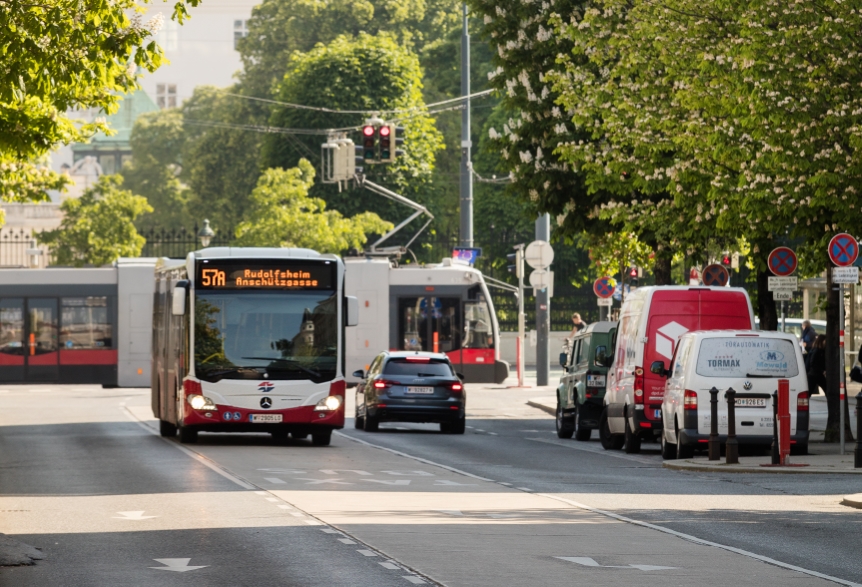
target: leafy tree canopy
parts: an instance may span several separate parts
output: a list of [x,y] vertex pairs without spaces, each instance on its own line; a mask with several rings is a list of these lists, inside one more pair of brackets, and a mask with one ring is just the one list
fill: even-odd
[[303,158],[296,167],[288,170],[269,169],[260,177],[257,186],[251,194],[249,205],[236,231],[237,243],[244,246],[303,247],[327,253],[341,253],[351,248],[362,248],[366,242],[368,234],[382,234],[393,227],[392,223],[381,220],[376,214],[366,212],[347,219],[335,210],[326,210],[326,204],[323,200],[309,196],[315,173],[311,164]]
[[101,176],[97,184],[85,191],[80,198],[66,199],[61,206],[65,218],[57,229],[40,233],[37,240],[49,247],[55,264],[79,267],[86,265],[100,266],[110,264],[120,257],[138,257],[146,240],[135,230],[134,221],[139,215],[152,211],[145,198],[133,195],[130,191],[121,189],[122,178],[118,175]]

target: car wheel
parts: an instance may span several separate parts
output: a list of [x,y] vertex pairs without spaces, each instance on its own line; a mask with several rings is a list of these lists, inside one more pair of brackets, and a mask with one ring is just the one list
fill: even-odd
[[635,454],[640,452],[641,448],[641,439],[635,434],[630,425],[628,416],[626,414],[625,420],[624,451],[629,454]]
[[441,432],[451,434],[464,434],[466,427],[466,418],[459,418],[461,419],[452,422],[444,423],[440,423],[440,428]]
[[354,428],[360,430],[364,429],[365,423],[365,418],[358,415],[358,410],[357,412],[354,419]]
[[315,446],[329,446],[331,441],[332,432],[333,431],[329,430],[325,432],[315,433],[312,434],[312,444]]
[[690,445],[685,445],[681,442],[681,438],[679,433],[678,422],[675,426],[675,431],[677,440],[676,451],[676,459],[685,459],[693,457],[694,453],[694,447]]
[[379,420],[377,417],[366,414],[364,421],[364,427],[363,429],[367,432],[374,432],[378,431],[379,427]]
[[677,449],[676,445],[668,442],[665,437],[664,431],[662,431],[661,438],[661,455],[663,460],[672,460],[676,458]]
[[600,416],[599,435],[602,447],[607,450],[618,450],[622,448],[624,440],[624,438],[619,435],[615,435],[611,434],[608,423],[607,408],[604,408]]
[[574,417],[575,429],[575,439],[579,441],[589,441],[591,437],[592,429],[583,427],[580,421],[581,419],[581,410],[578,405],[576,413]]
[[164,420],[160,420],[159,425],[159,430],[160,436],[165,437],[172,438],[176,436],[177,432],[177,427],[173,424]]
[[557,404],[555,421],[557,438],[569,439],[573,436],[575,429],[575,418],[572,416],[565,416],[561,405],[558,398]]
[[181,443],[185,444],[196,443],[198,439],[198,430],[185,427],[179,427],[179,439]]

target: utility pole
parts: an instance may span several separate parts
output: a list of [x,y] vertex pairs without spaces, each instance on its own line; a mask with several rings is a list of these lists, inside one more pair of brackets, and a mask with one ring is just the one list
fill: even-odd
[[461,43],[461,95],[464,99],[463,101],[461,143],[460,190],[460,246],[470,248],[474,246],[473,227],[473,209],[472,176],[470,168],[471,154],[471,144],[470,93],[470,51],[468,27],[468,13],[467,4],[462,4],[463,24]]
[[[536,350],[537,372],[537,386],[547,386],[549,382],[550,358],[550,343],[549,339],[550,321],[550,303],[549,288],[536,290],[536,318],[537,346]],[[539,241],[550,242],[550,218],[548,213],[538,217],[535,223],[535,238]]]

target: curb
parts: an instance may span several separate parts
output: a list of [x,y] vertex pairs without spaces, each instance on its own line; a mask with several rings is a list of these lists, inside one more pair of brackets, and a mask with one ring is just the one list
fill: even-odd
[[[696,463],[689,461],[679,462],[669,461],[663,463],[663,467],[673,470],[683,471],[727,473],[785,474],[819,474],[858,475],[862,474],[862,469],[830,469],[814,467],[767,467],[740,465],[711,465]],[[857,494],[860,506],[850,506],[862,508],[862,494]]]
[[862,509],[862,494],[852,494],[844,497],[840,504],[846,506],[858,509]]
[[536,408],[545,412],[551,415],[556,416],[556,412],[555,408],[551,408],[541,403],[537,400],[529,400],[525,403],[530,406]]

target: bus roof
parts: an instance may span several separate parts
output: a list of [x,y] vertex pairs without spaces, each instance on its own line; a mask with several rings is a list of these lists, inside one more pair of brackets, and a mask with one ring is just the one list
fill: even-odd
[[211,259],[236,257],[241,258],[249,257],[256,258],[335,258],[335,255],[323,254],[311,249],[303,248],[250,247],[211,247],[196,251],[194,256],[201,259]]

